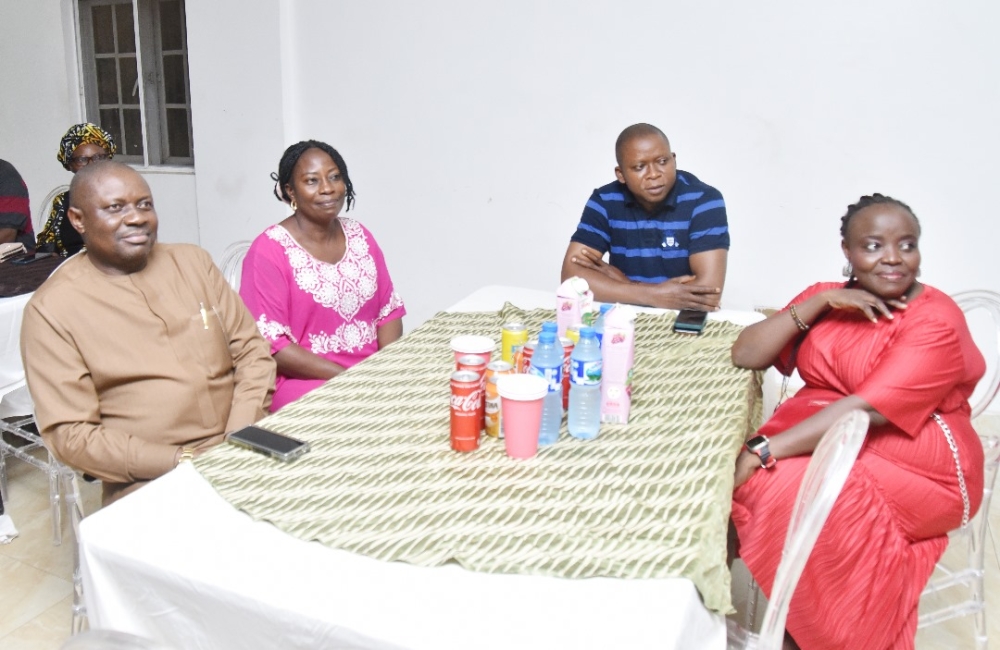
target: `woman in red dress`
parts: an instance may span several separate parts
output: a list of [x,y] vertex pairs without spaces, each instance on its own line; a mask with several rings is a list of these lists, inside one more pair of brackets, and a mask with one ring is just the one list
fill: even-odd
[[947,295],[918,281],[920,222],[906,204],[876,193],[849,207],[840,226],[848,283],[816,283],[794,298],[788,308],[744,330],[732,349],[733,362],[741,368],[764,369],[772,365],[785,375],[797,368],[806,386],[780,406],[755,437],[737,459],[732,515],[739,541],[740,555],[765,593],[770,593],[796,496],[812,451],[827,428],[850,409],[863,409],[872,421],[865,445],[816,544],[792,600],[787,621],[786,648],[913,649],[919,596],[947,544],[947,532],[962,525],[979,508],[983,486],[983,450],[970,421],[969,399],[986,366],[970,335],[963,313]]

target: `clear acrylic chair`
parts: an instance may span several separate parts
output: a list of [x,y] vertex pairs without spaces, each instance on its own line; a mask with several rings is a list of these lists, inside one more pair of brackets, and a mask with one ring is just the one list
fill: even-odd
[[[0,420],[0,430],[20,440],[24,444],[13,444],[0,437],[0,492],[5,504],[10,504],[7,482],[7,461],[10,456],[26,463],[48,474],[50,508],[52,519],[52,530],[53,544],[59,546],[62,541],[62,526],[63,498],[61,476],[65,473],[73,473],[70,469],[58,461],[44,445],[34,425],[34,419],[31,415]],[[44,454],[39,455],[34,452],[44,448]]]
[[243,260],[251,244],[249,241],[241,241],[231,244],[225,251],[220,265],[220,269],[225,279],[234,290],[239,290]]
[[35,219],[34,226],[34,231],[36,234],[40,232],[48,219],[51,211],[52,203],[56,196],[69,190],[69,184],[64,184],[56,187],[47,194],[38,205],[39,205]]
[[[1000,463],[1000,437],[981,437],[985,458],[983,499],[979,510],[967,525],[950,533],[949,549],[945,556],[937,565],[931,579],[922,594],[918,629],[938,624],[957,617],[971,616],[973,621],[974,647],[978,650],[986,650],[988,640],[984,593],[984,562],[991,496]],[[987,361],[987,371],[970,400],[973,418],[980,416],[994,399],[1000,387],[1000,294],[987,291],[968,291],[952,296],[966,315],[977,344]],[[991,322],[986,326],[976,320],[986,316]],[[957,593],[962,600],[955,603]]]
[[784,639],[786,619],[791,598],[815,543],[841,491],[865,439],[869,423],[868,414],[855,409],[838,419],[823,436],[812,455],[800,487],[787,532],[780,562],[759,634],[754,633],[727,619],[728,649],[780,650]]

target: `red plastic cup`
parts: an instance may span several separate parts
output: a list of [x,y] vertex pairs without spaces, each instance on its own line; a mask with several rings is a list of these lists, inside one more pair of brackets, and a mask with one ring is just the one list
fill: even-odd
[[495,345],[495,341],[491,338],[486,336],[470,335],[460,335],[452,339],[450,344],[457,364],[460,357],[467,355],[475,355],[481,357],[486,364],[490,362]]
[[497,378],[497,390],[501,398],[501,407],[504,430],[504,442],[507,455],[512,458],[525,459],[533,457],[537,452],[543,405],[543,400],[548,390],[548,384],[545,379],[534,375],[523,374],[502,375]]

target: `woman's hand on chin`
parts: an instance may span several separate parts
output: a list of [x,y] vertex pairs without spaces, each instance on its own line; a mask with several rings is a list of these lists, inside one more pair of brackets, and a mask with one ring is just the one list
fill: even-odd
[[877,322],[879,314],[889,319],[893,319],[892,309],[907,309],[905,297],[889,299],[884,300],[864,289],[845,288],[831,290],[824,295],[830,309],[853,311],[858,311],[862,313],[872,322]]

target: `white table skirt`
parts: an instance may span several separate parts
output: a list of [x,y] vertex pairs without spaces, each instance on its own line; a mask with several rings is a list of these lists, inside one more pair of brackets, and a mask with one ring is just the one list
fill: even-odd
[[[602,578],[582,580],[476,573],[451,565],[430,568],[383,562],[293,538],[264,522],[256,522],[226,503],[192,466],[187,464],[84,520],[79,531],[86,602],[91,627],[127,631],[180,648],[304,648],[468,650],[472,649],[645,648],[697,650],[724,649],[726,638],[724,618],[705,609],[693,584],[687,579],[625,580]],[[553,293],[495,286],[481,289],[454,306],[453,311],[497,310],[506,299],[523,308],[555,306]],[[746,323],[760,316],[728,312]]]
[[28,293],[11,297],[0,298],[0,400],[0,417],[30,414],[32,410],[32,404],[25,387],[24,371],[20,351],[20,334],[24,308],[33,294]]

